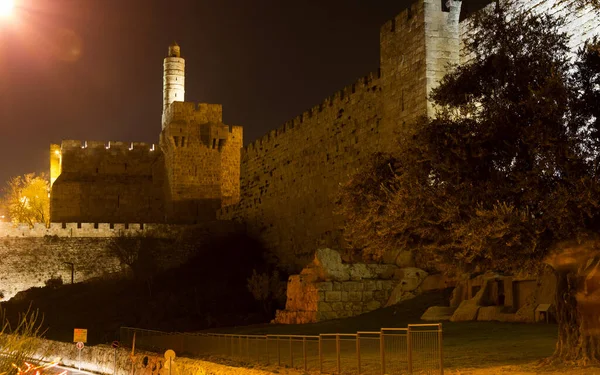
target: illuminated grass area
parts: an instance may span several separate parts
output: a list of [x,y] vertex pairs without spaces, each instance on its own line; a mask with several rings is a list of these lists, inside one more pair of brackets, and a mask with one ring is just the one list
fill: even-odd
[[[526,324],[491,322],[467,322],[459,323],[443,322],[444,338],[444,360],[446,369],[452,371],[466,368],[473,369],[482,369],[496,366],[527,365],[550,356],[553,352],[557,335],[557,326],[553,324]],[[439,293],[431,293],[399,305],[382,309],[356,317],[304,325],[258,325],[220,329],[219,332],[246,334],[302,334],[311,335],[321,333],[352,333],[358,331],[378,330],[382,327],[405,327],[409,324],[421,322],[419,318],[427,307],[443,303],[444,297]]]

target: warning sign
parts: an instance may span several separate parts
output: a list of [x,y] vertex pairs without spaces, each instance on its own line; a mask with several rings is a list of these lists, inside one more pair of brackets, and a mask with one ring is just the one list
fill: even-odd
[[78,342],[87,343],[87,329],[74,328],[74,335],[73,342]]

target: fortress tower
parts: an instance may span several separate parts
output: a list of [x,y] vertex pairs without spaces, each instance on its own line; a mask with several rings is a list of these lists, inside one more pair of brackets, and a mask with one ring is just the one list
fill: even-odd
[[240,169],[242,142],[242,127],[225,125],[222,120],[222,106],[218,104],[184,102],[184,61],[180,56],[180,47],[175,44],[169,47],[169,54],[164,61],[164,100],[162,130],[160,138],[160,146],[163,153],[166,176],[165,187],[165,221],[176,223],[192,223],[216,219],[216,212],[220,207],[239,202],[240,188]]
[[165,126],[165,114],[171,103],[177,101],[182,103],[185,99],[185,60],[181,56],[181,51],[180,46],[176,43],[169,46],[168,55],[164,60],[163,65],[163,100],[162,123],[162,130]]

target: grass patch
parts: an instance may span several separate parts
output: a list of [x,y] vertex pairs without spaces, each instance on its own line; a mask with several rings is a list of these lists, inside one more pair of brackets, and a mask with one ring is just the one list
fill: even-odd
[[[554,349],[557,337],[557,326],[553,324],[534,324],[487,322],[465,322],[459,323],[443,322],[445,369],[482,368],[493,366],[520,365],[545,358],[551,355]],[[265,324],[209,330],[203,332],[213,332],[243,334],[286,334],[317,335],[321,333],[354,333],[358,331],[377,331],[381,328],[402,328],[415,323],[427,323],[420,320],[420,317],[429,306],[445,305],[446,293],[427,293],[398,305],[381,309],[355,317],[302,325]]]

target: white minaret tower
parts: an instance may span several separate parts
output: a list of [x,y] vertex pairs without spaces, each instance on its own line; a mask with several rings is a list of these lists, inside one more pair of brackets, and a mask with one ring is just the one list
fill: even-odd
[[185,94],[185,60],[181,56],[181,51],[179,46],[177,43],[174,43],[169,47],[168,56],[164,59],[163,94],[162,130],[166,125],[166,112],[172,102],[183,102]]

